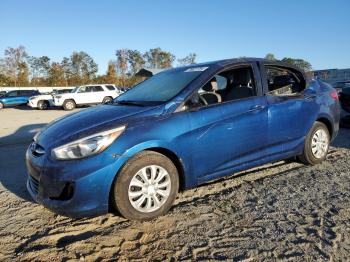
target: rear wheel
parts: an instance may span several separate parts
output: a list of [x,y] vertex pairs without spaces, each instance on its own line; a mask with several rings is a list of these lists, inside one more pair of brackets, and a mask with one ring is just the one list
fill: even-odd
[[305,142],[303,154],[298,157],[303,163],[313,165],[320,163],[325,160],[329,149],[330,141],[330,135],[327,127],[323,123],[319,122],[315,122],[308,134],[305,140]]
[[38,109],[43,110],[45,110],[49,108],[49,102],[45,100],[40,100],[37,105]]
[[179,186],[178,172],[172,161],[163,155],[156,152],[149,151],[145,151],[140,153],[127,162],[118,174],[114,185],[112,199],[114,207],[125,217],[132,220],[149,220],[164,214],[169,210],[173,203],[177,194]]
[[102,102],[102,103],[107,104],[111,102],[113,100],[112,97],[105,97]]
[[65,100],[63,104],[64,111],[65,110],[69,110],[67,111],[72,110],[75,108],[76,108],[76,103],[72,100]]

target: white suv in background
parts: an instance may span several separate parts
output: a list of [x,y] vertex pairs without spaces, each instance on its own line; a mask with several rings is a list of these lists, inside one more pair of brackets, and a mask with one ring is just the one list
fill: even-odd
[[53,92],[30,97],[28,101],[28,105],[33,108],[38,108],[36,109],[44,110],[49,109],[49,107],[53,106],[53,96],[55,95],[59,95],[64,93],[68,93],[72,91],[72,89],[60,89],[56,90],[53,90]]
[[115,98],[120,95],[119,89],[113,85],[107,84],[95,84],[93,85],[86,85],[78,87],[74,89],[69,93],[58,95],[54,95],[54,99],[53,104],[56,106],[62,106],[66,110],[71,110],[78,106],[105,103],[109,103]]

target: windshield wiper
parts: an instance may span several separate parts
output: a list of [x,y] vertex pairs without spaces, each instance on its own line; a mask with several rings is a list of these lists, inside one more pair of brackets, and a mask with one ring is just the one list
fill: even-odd
[[115,101],[119,104],[124,105],[130,105],[139,106],[143,106],[145,105],[137,101],[119,100],[121,101]]

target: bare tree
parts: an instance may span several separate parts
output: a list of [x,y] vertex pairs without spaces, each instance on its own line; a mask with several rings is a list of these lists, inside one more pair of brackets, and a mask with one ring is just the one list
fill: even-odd
[[24,63],[26,63],[27,54],[24,46],[20,46],[16,48],[9,47],[5,49],[4,56],[4,60],[7,73],[7,74],[11,79],[16,87],[18,85],[18,81],[19,73],[22,72],[23,64]]

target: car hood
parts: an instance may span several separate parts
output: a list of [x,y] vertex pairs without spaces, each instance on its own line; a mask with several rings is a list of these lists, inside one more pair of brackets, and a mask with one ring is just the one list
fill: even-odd
[[36,141],[43,147],[47,148],[66,143],[103,131],[117,127],[120,125],[127,124],[136,118],[147,115],[155,115],[160,113],[159,107],[146,107],[123,105],[102,105],[91,108],[85,109],[58,119],[48,124],[40,133]]

